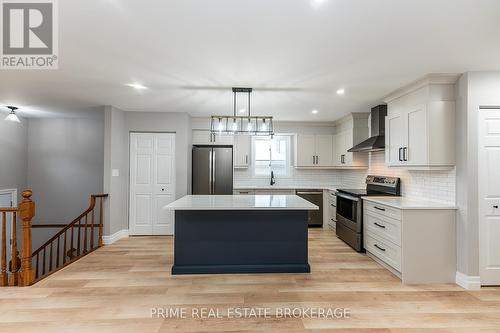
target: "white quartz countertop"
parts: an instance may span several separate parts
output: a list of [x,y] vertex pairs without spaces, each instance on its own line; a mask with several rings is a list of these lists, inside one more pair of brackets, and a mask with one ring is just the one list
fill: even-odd
[[430,200],[413,198],[401,197],[385,197],[370,196],[366,197],[362,197],[363,200],[380,204],[395,208],[404,210],[415,209],[430,210],[434,209],[441,210],[445,209],[454,210],[458,208],[454,205]]
[[319,207],[300,197],[295,195],[187,195],[163,207],[163,209],[170,210],[318,210]]
[[317,189],[334,191],[341,186],[331,185],[272,185],[274,186],[268,185],[251,185],[247,186],[234,186],[233,190],[283,190],[306,189]]

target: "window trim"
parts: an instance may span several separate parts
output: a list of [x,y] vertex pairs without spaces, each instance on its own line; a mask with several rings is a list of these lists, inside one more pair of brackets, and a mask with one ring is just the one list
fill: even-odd
[[[292,178],[291,172],[292,164],[292,142],[293,134],[275,134],[275,137],[284,137],[287,143],[286,154],[286,175],[276,175],[280,177],[280,178],[285,179]],[[261,141],[264,138],[271,139],[268,137],[256,136],[252,136],[251,141],[251,157],[252,155],[251,163],[251,172],[252,178],[257,179],[267,179],[271,176],[269,175],[256,174],[256,151],[255,142],[260,139]]]

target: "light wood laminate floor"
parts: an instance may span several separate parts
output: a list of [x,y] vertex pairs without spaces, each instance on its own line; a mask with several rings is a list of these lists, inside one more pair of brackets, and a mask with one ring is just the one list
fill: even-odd
[[[309,253],[312,274],[218,275],[190,276],[171,276],[170,271],[173,259],[173,239],[169,237],[132,237],[102,248],[29,288],[0,288],[0,332],[72,332],[120,332],[252,332],[395,332],[500,332],[500,288],[489,288],[474,292],[468,292],[455,285],[421,285],[403,286],[397,278],[364,255],[356,253],[335,237],[332,231],[312,229],[310,233]],[[341,307],[350,309],[352,316],[347,319],[288,319],[266,318],[231,319],[152,319],[150,315],[151,308],[167,308],[184,307],[188,309],[204,307],[224,310],[233,307],[325,307]]]

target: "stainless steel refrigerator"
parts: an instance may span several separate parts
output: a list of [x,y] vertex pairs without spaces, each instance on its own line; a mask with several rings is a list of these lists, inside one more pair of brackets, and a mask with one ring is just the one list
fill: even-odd
[[192,194],[199,195],[199,194],[228,195],[233,195],[233,147],[225,145],[194,145],[192,152]]

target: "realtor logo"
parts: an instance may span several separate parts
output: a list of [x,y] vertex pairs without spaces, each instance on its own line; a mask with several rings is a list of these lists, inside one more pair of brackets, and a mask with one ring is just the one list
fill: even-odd
[[1,17],[2,21],[1,28],[2,45],[1,54],[1,63],[0,68],[5,69],[57,69],[58,65],[57,20],[57,13],[55,0],[0,0],[1,8]]

